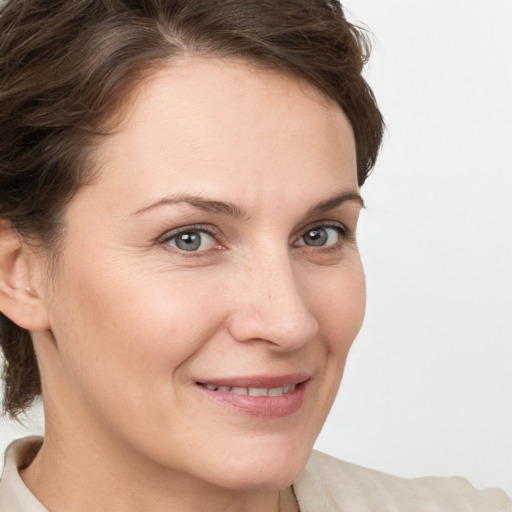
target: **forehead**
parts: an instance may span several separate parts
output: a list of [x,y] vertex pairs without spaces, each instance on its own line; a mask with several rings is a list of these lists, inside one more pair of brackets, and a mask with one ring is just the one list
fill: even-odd
[[101,166],[100,181],[124,187],[131,182],[143,182],[145,193],[154,197],[186,184],[188,193],[201,194],[208,188],[208,195],[218,187],[230,185],[230,193],[244,191],[248,199],[251,191],[262,191],[270,184],[278,185],[300,177],[307,182],[328,177],[339,188],[357,188],[355,145],[351,126],[341,108],[312,85],[293,76],[257,68],[241,61],[230,59],[187,57],[169,64],[153,74],[140,84],[125,107],[121,122],[115,132],[100,144],[97,153]]

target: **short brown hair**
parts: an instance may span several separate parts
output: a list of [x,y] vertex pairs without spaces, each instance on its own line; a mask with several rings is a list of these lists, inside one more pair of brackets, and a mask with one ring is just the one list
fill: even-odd
[[[362,185],[375,164],[383,133],[383,121],[372,92],[361,73],[370,52],[366,34],[348,22],[337,0],[8,0],[0,10],[0,218],[8,221],[19,234],[55,251],[62,231],[61,214],[76,190],[91,177],[87,162],[88,151],[105,130],[105,124],[119,108],[119,103],[147,72],[183,52],[223,57],[236,56],[271,69],[293,74],[310,82],[339,104],[351,122],[356,144],[358,183]],[[0,342],[5,358],[5,385],[4,408],[13,418],[28,407],[41,391],[40,377],[29,333],[0,313]]]

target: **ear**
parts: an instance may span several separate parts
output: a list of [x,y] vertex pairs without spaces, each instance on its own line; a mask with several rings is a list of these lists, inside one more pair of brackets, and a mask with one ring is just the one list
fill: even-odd
[[[0,218],[0,311],[13,322],[19,326],[30,331],[38,331],[50,329],[49,320],[45,305],[33,283],[35,281],[34,276],[39,276],[42,263],[38,258],[28,258],[20,239],[6,220]],[[38,270],[34,267],[39,264]]]

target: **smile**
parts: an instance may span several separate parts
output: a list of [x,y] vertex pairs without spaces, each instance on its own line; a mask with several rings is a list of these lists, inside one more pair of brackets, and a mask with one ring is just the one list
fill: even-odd
[[278,397],[295,391],[296,386],[295,384],[285,385],[278,387],[269,388],[255,387],[238,387],[218,386],[211,384],[200,384],[210,391],[227,392],[234,393],[239,395],[258,396],[271,396]]
[[291,415],[301,410],[304,403],[309,382],[311,375],[301,374],[276,377],[244,377],[217,380],[206,382],[196,382],[196,389],[200,390],[207,398],[219,406],[228,408],[237,413],[266,419],[279,418]]

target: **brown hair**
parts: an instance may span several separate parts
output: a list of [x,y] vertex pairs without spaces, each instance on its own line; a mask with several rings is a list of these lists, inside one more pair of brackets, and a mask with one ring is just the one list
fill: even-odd
[[[339,104],[351,121],[356,143],[358,182],[362,185],[375,163],[382,137],[383,122],[372,92],[361,74],[370,50],[364,33],[348,23],[337,0],[8,0],[0,12],[0,219],[5,219],[21,236],[55,252],[62,233],[61,214],[76,190],[90,178],[86,155],[119,107],[119,103],[147,72],[183,52],[223,57],[237,56],[271,69],[293,74],[310,82]],[[41,391],[40,377],[29,333],[0,313],[0,342],[5,358],[5,385],[4,408],[13,418],[28,407]]]

